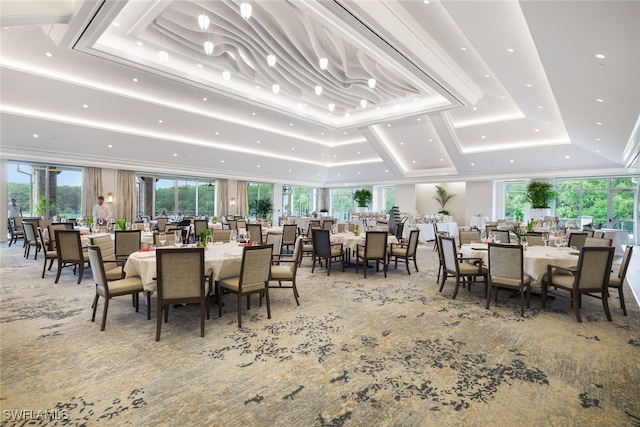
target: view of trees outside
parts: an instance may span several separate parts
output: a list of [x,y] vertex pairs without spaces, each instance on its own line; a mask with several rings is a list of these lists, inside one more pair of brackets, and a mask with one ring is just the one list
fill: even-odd
[[355,203],[353,199],[353,192],[357,189],[350,187],[348,188],[335,188],[331,189],[331,206],[330,211],[332,216],[336,217],[338,221],[343,220],[350,220],[350,214],[354,209]]
[[515,219],[515,213],[518,209],[524,212],[525,200],[525,193],[526,185],[525,181],[513,181],[511,182],[505,182],[504,186],[505,192],[505,207],[504,218],[509,219]]
[[390,214],[392,210],[393,206],[395,206],[395,186],[389,186],[383,188],[384,208],[384,212],[388,214]]
[[292,204],[290,214],[292,216],[307,216],[311,212],[316,210],[316,195],[317,193],[315,188],[307,187],[292,187]]
[[156,215],[161,215],[164,211],[167,215],[192,216],[215,216],[215,185],[209,185],[209,182],[201,182],[196,179],[173,179],[165,178],[157,180],[156,185],[155,197]]
[[273,201],[273,184],[259,183],[248,183],[247,191],[248,197],[249,212],[249,216],[254,217],[256,216],[256,201],[269,199],[267,200]]

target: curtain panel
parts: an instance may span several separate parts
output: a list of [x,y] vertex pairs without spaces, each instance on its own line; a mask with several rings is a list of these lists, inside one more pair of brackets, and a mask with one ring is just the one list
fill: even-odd
[[136,176],[134,171],[119,170],[117,171],[116,200],[116,205],[115,214],[117,218],[124,219],[133,222],[136,218]]
[[102,172],[102,168],[86,167],[83,170],[83,180],[81,202],[83,217],[91,216],[93,207],[97,202],[98,197],[102,195]]
[[217,184],[217,190],[216,199],[217,209],[216,211],[221,218],[229,214],[229,196],[228,192],[229,184],[227,179],[218,179]]
[[249,210],[248,205],[248,186],[247,182],[243,181],[237,181],[236,196],[236,215],[242,216],[247,219]]

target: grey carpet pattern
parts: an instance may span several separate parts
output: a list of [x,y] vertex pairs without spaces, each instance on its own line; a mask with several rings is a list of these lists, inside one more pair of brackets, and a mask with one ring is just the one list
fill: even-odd
[[561,296],[549,302],[546,310],[539,310],[540,299],[534,295],[523,319],[519,315],[519,299],[502,290],[498,303],[486,311],[482,284],[461,291],[452,301],[453,283],[447,283],[441,294],[436,283],[437,258],[430,245],[420,245],[418,257],[420,272],[407,275],[404,267],[391,268],[386,279],[371,267],[366,280],[350,266],[344,274],[335,266],[329,277],[319,268],[312,275],[309,260],[305,258],[298,279],[301,306],[296,306],[291,289],[271,289],[272,320],[254,295],[250,310],[243,313],[243,329],[237,329],[236,296],[226,296],[222,318],[217,318],[217,306],[212,305],[212,318],[206,321],[205,338],[200,338],[197,306],[170,309],[169,323],[163,325],[161,342],[155,342],[155,299],[152,299],[152,320],[146,320],[144,305],[137,314],[128,296],[111,300],[105,332],[100,332],[101,300],[95,324],[90,321],[94,286],[88,270],[79,286],[69,268],[54,285],[55,267],[41,280],[42,258],[24,260],[20,246],[0,246],[0,341],[2,425],[193,425],[232,426],[426,426],[439,425],[544,426],[640,426],[640,310],[627,288],[628,317],[623,317],[616,294],[609,300],[614,322],[607,322],[599,299],[583,298],[583,324],[577,323],[567,297]]

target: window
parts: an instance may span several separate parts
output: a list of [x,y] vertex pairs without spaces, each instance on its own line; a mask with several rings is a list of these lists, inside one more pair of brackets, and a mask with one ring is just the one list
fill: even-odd
[[392,209],[395,204],[395,186],[390,186],[386,187],[383,187],[383,196],[384,204],[383,208],[385,213],[391,214]]
[[247,191],[249,211],[249,216],[253,216],[266,217],[270,216],[273,210],[273,205],[272,201],[273,193],[273,184],[257,183],[248,183]]
[[505,207],[504,218],[509,219],[515,219],[518,213],[521,217],[524,214],[526,185],[525,181],[513,181],[511,182],[505,182],[504,188],[505,194]]
[[195,178],[159,178],[155,184],[155,211],[156,215],[161,216],[165,215],[170,216],[215,216],[215,197],[216,187],[214,182],[201,181]]
[[349,187],[351,188],[335,188],[331,190],[331,211],[333,216],[337,218],[337,220],[350,220],[350,214],[354,209],[354,205],[353,192],[357,189]]

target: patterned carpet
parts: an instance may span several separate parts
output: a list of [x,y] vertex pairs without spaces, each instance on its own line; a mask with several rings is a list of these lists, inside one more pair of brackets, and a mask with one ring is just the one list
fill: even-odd
[[436,285],[437,259],[429,244],[419,246],[419,273],[406,274],[404,267],[390,270],[388,279],[370,269],[366,280],[351,267],[344,274],[335,267],[329,277],[321,269],[312,274],[308,259],[299,271],[300,307],[296,306],[291,290],[272,290],[272,320],[254,296],[251,310],[243,314],[243,329],[237,329],[234,296],[226,296],[223,317],[218,319],[215,304],[203,338],[199,337],[198,311],[194,305],[172,309],[168,324],[163,325],[161,342],[155,342],[155,304],[151,321],[133,310],[129,296],[112,299],[105,332],[99,332],[99,321],[90,323],[94,286],[88,271],[79,286],[70,270],[54,285],[54,269],[41,279],[42,258],[25,260],[20,247],[0,245],[1,408],[3,425],[54,425],[373,426],[489,425],[494,426],[640,426],[640,310],[627,288],[628,317],[623,317],[616,295],[610,300],[613,322],[606,321],[599,299],[583,298],[583,324],[577,323],[567,298],[561,296],[549,302],[546,311],[539,311],[539,297],[532,297],[532,308],[519,317],[519,300],[503,290],[497,303],[486,311],[482,286],[461,290],[456,300],[451,300],[453,285],[448,284],[440,294]]

